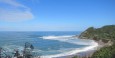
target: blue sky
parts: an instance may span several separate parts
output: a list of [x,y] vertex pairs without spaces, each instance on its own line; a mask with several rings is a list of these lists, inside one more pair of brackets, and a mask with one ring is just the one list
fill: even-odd
[[106,25],[110,25],[114,24],[115,26],[115,1],[113,0],[0,0],[0,31],[82,31],[92,26],[97,28]]

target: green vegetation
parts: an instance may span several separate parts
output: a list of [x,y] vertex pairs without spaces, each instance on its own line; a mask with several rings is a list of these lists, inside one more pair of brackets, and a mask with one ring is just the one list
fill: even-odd
[[95,52],[92,56],[92,58],[115,58],[115,45],[111,45],[113,46],[105,47],[101,48],[100,50]]
[[91,39],[98,40],[102,39],[115,40],[115,25],[109,25],[105,26],[101,28],[95,28],[91,27],[87,29],[87,30],[80,34],[82,35],[78,36],[81,38]]
[[[113,45],[108,47],[104,47],[100,49],[100,50],[95,52],[92,56],[93,57],[81,57],[84,58],[115,58],[115,44]],[[72,57],[75,58],[79,58],[76,56]]]
[[74,58],[79,58],[77,56],[73,56],[75,57],[71,57]]
[[[97,51],[92,55],[93,56],[88,58],[115,58],[115,25],[106,25],[108,26],[104,26],[101,28],[97,28],[91,27],[86,30],[87,31],[82,32],[80,36],[79,37],[79,38],[86,39],[90,39],[97,40],[95,41],[101,40],[105,43],[106,43],[111,40],[113,43],[113,45],[112,46],[108,46],[104,47]],[[82,58],[86,58],[88,57],[84,57]],[[76,56],[75,55],[75,57],[76,57]]]

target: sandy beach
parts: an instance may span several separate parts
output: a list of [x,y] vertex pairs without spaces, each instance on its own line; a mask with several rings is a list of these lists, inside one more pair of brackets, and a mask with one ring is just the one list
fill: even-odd
[[85,51],[81,52],[71,55],[60,57],[56,57],[59,58],[71,58],[75,56],[80,57],[78,58],[85,57],[91,57],[94,53],[95,52],[103,47],[106,47],[104,46],[109,45],[109,43],[105,43],[100,40],[101,41],[98,41],[92,40],[98,45],[92,46],[92,48]]
[[[77,48],[71,51],[73,51],[65,52],[60,54],[56,54],[56,55],[40,56],[40,58],[72,58],[73,56],[76,56],[76,55],[78,56],[81,57],[85,55],[86,56],[86,55],[90,55],[93,54],[93,52],[100,48],[101,47],[103,46],[99,44],[99,42],[96,42],[96,41],[92,40],[91,44],[88,46],[83,48]],[[63,40],[60,40],[55,38],[54,40],[65,41],[64,39]],[[83,39],[83,40],[87,40],[87,39]],[[35,57],[35,58],[38,58],[38,57]],[[47,39],[49,39],[48,37]],[[51,41],[52,39],[50,39]],[[74,44],[76,44],[75,42]],[[51,37],[50,37],[51,38]],[[67,39],[66,40],[67,40]]]

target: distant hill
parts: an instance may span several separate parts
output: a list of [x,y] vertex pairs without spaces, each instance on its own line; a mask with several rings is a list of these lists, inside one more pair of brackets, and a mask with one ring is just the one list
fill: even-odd
[[[115,58],[115,25],[106,25],[108,26],[104,26],[100,28],[97,28],[91,27],[86,30],[79,35],[79,38],[84,39],[92,39],[98,41],[99,40],[111,40],[113,43],[113,45],[104,47],[97,51],[92,55],[93,56],[89,58]],[[86,58],[88,57],[83,57]],[[78,58],[77,56],[76,58]],[[107,41],[105,41],[105,42],[106,42]],[[74,58],[74,57],[73,56],[73,58]]]
[[91,27],[86,30],[79,35],[79,38],[88,39],[92,39],[97,40],[104,39],[115,40],[115,25],[106,25],[108,26],[104,26],[100,28],[97,28]]

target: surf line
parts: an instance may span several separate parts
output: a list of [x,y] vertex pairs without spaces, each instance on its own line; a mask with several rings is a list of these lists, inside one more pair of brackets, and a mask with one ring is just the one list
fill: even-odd
[[[74,55],[81,52],[86,52],[87,51],[94,50],[97,46],[98,48],[98,43],[93,40],[89,40],[91,41],[89,45],[89,46],[82,48],[77,48],[68,52],[66,52],[58,54],[52,55],[41,56],[41,58],[49,58],[60,57],[65,56]],[[76,38],[72,36],[45,36],[41,37],[41,38],[49,40],[56,40],[65,42],[71,43],[71,41],[69,42],[69,40],[74,39],[78,39],[76,36]],[[77,43],[73,43],[73,44],[77,44],[78,45]],[[77,41],[76,40],[76,42],[77,42]]]

